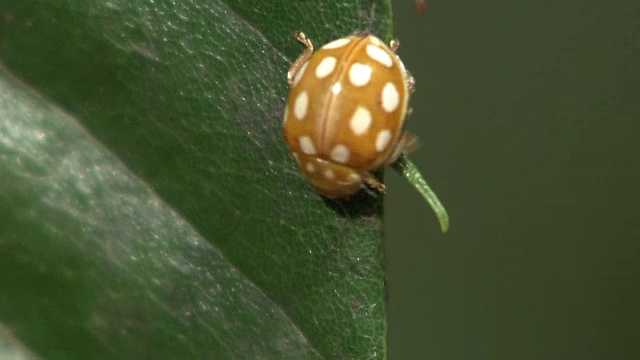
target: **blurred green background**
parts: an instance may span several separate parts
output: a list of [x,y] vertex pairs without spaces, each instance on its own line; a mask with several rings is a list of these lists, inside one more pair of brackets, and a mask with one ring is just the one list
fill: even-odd
[[426,18],[417,17],[411,0],[395,0],[394,5],[395,36],[401,40],[400,56],[416,78],[417,86],[409,129],[418,134],[422,146],[411,157],[449,209],[452,222],[449,234],[441,235],[432,212],[412,188],[392,170],[387,172],[389,195],[386,199],[386,257],[389,274],[389,358],[473,359],[640,359],[640,309],[640,227],[638,223],[640,146],[640,2],[636,1],[429,1]]

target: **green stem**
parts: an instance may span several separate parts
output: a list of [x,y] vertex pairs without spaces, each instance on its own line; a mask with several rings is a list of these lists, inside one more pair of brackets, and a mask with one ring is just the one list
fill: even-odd
[[435,213],[440,224],[442,232],[446,233],[449,227],[449,217],[445,208],[436,195],[424,179],[415,165],[403,153],[393,165],[391,166],[397,171],[402,174],[404,178],[408,180],[418,191],[429,204]]

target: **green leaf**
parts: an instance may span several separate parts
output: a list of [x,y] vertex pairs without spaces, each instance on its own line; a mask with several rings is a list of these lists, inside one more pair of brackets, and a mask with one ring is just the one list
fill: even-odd
[[287,89],[286,70],[302,48],[290,35],[301,29],[318,44],[357,30],[368,30],[390,40],[390,6],[387,1],[331,2],[313,1],[209,2],[5,0],[0,7],[0,138],[0,322],[29,350],[45,358],[354,358],[383,358],[385,353],[384,288],[381,248],[381,199],[364,195],[347,202],[328,202],[316,195],[298,173],[282,140],[281,118]]
[[0,327],[0,358],[6,360],[20,360],[37,359],[39,358],[25,348],[15,336],[7,329],[1,326]]

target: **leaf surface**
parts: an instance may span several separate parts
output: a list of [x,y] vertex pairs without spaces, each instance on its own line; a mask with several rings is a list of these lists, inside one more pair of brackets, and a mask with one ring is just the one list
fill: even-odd
[[11,0],[0,3],[0,62],[4,63],[0,80],[0,262],[5,268],[0,276],[0,322],[27,347],[45,358],[134,356],[248,358],[376,358],[384,355],[384,280],[381,251],[381,199],[364,195],[348,202],[328,203],[311,191],[290,160],[282,137],[281,120],[287,88],[285,71],[301,50],[290,34],[303,29],[318,45],[356,30],[370,30],[388,40],[390,9],[386,1],[337,2],[245,1],[186,3],[159,1],[35,1]]

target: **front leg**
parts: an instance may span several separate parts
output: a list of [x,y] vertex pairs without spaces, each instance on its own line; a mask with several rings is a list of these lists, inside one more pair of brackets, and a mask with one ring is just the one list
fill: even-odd
[[294,78],[302,66],[313,53],[314,49],[312,42],[306,37],[304,33],[300,32],[296,32],[295,36],[297,40],[305,45],[306,49],[299,56],[294,62],[290,68],[287,74],[287,80],[289,85],[291,86]]

